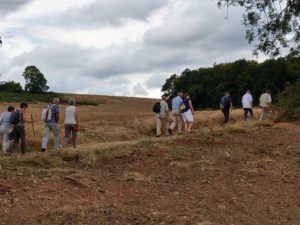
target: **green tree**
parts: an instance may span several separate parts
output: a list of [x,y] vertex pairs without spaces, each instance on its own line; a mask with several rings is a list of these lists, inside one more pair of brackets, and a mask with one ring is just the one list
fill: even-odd
[[278,56],[284,48],[289,48],[291,55],[297,55],[300,51],[300,0],[258,0],[254,1],[248,0],[218,0],[218,6],[220,7],[239,6],[245,9],[243,16],[242,23],[246,28],[246,37],[249,43],[256,42],[253,51],[256,55],[260,52],[273,56]]
[[19,84],[21,83],[17,83],[13,81],[2,81],[4,82],[0,82],[0,91],[3,92],[15,92],[19,93],[23,91],[22,86]]
[[37,67],[33,65],[26,67],[22,75],[25,79],[26,84],[25,85],[25,91],[29,92],[30,93],[45,93],[49,88],[47,85],[47,81],[44,76],[43,73],[41,73]]

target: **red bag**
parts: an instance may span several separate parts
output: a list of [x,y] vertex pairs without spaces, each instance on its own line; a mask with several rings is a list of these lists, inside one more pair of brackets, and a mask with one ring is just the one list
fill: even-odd
[[75,130],[73,131],[79,131],[80,129],[79,125],[77,124],[76,124],[73,129]]

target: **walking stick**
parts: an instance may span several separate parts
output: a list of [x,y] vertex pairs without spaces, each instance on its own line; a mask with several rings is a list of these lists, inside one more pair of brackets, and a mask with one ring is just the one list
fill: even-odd
[[33,129],[34,144],[35,149],[38,151],[37,145],[36,142],[36,138],[34,124],[33,116],[31,113],[31,121]]

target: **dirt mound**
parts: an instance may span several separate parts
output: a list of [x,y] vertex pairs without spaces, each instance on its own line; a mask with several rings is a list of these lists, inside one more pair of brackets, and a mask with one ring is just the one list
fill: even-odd
[[278,123],[274,124],[274,128],[287,129],[287,130],[300,131],[300,125],[298,124],[293,123],[281,122],[282,123]]

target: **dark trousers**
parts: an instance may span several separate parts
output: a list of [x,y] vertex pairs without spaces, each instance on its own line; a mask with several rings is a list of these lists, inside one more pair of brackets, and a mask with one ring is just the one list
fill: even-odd
[[14,125],[13,128],[14,137],[14,141],[13,142],[10,150],[11,152],[15,150],[19,143],[20,138],[21,140],[21,153],[24,154],[25,154],[26,150],[26,140],[25,127],[22,125]]
[[229,108],[224,108],[222,111],[224,115],[224,123],[227,123],[229,118],[230,110]]
[[75,129],[76,125],[74,124],[65,124],[64,129],[65,127],[65,137],[63,145],[64,147],[67,144],[70,139],[70,134],[72,137],[72,142],[73,148],[76,148],[77,140],[77,130]]
[[248,114],[250,114],[249,118],[252,118],[253,116],[253,110],[250,108],[246,108],[242,109],[244,110],[244,119],[247,120],[248,118]]

